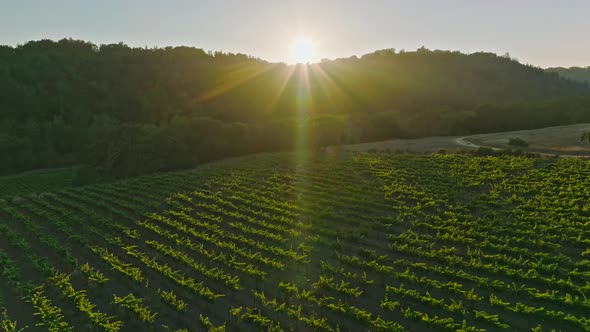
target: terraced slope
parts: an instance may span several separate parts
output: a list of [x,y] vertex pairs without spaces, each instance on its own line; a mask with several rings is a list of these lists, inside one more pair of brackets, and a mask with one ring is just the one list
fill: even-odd
[[590,219],[590,164],[586,161],[440,155],[353,154],[334,157],[322,155],[298,164],[290,154],[257,155],[186,171],[138,178],[116,183],[64,190],[0,203],[0,307],[8,308],[4,321],[30,330],[75,331],[339,331],[579,331],[590,330]]

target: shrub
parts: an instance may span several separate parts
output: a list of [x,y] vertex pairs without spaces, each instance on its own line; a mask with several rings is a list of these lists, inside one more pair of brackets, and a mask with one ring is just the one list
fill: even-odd
[[541,158],[542,156],[542,155],[538,153],[528,152],[524,155],[528,158]]
[[529,144],[527,142],[520,138],[510,138],[508,144],[512,146],[523,147],[528,147]]
[[473,154],[471,155],[480,156],[491,156],[496,155],[495,151],[493,149],[486,147],[478,147],[477,150],[470,152]]

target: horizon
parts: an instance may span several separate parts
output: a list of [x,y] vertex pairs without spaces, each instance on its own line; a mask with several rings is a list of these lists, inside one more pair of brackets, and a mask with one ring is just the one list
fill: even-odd
[[[38,42],[44,40],[48,40],[56,43],[62,40],[75,40],[90,43],[98,47],[105,45],[112,45],[123,44],[130,48],[149,49],[164,49],[170,47],[186,47],[201,50],[214,57],[214,53],[219,52],[226,54],[243,55],[272,64],[283,64],[288,66],[307,65],[313,65],[318,64],[325,60],[332,61],[354,57],[361,58],[366,55],[385,50],[393,50],[395,54],[417,52],[420,48],[424,48],[429,51],[434,52],[459,52],[466,55],[469,55],[477,53],[491,53],[503,58],[507,54],[499,54],[494,52],[483,50],[471,52],[464,52],[459,50],[443,49],[435,49],[429,48],[426,44],[416,49],[398,49],[394,47],[382,49],[376,49],[366,53],[340,57],[336,58],[324,58],[309,62],[298,62],[272,61],[249,54],[237,52],[233,52],[230,50],[207,50],[201,47],[190,45],[167,45],[141,46],[131,45],[123,41],[112,43],[96,43],[92,41],[73,38],[71,37],[65,37],[57,39],[52,39],[46,38],[34,40],[29,40],[25,42],[14,45],[10,45],[0,44],[0,46],[18,47],[25,45],[30,42]],[[551,67],[539,67],[529,63],[522,62],[521,59],[513,57],[507,52],[511,59],[525,65],[531,65],[542,69],[555,68],[585,68],[590,66],[575,66],[565,67],[561,66]]]
[[[590,67],[590,45],[579,40],[579,31],[590,31],[590,24],[583,15],[590,10],[590,2],[574,1],[565,6],[556,6],[548,1],[524,1],[517,3],[502,1],[494,3],[471,3],[463,0],[455,2],[455,7],[433,1],[372,1],[369,5],[354,2],[324,1],[318,4],[310,1],[288,1],[278,4],[264,0],[244,4],[238,1],[201,1],[197,4],[181,0],[163,5],[152,2],[129,1],[123,4],[110,0],[88,6],[71,0],[48,3],[30,0],[11,4],[0,15],[0,44],[14,46],[41,39],[58,40],[68,38],[87,41],[97,45],[122,42],[131,47],[149,47],[184,46],[200,48],[204,50],[246,54],[270,62],[298,63],[302,54],[312,62],[363,55],[378,50],[391,48],[412,51],[424,46],[431,50],[459,51],[463,53],[488,52],[500,55],[507,53],[521,63],[543,68],[554,67]],[[292,46],[303,39],[314,45],[312,50],[293,50]]]

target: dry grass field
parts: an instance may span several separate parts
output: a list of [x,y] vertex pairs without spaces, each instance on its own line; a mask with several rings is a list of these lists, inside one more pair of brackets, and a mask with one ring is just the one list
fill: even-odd
[[459,137],[451,136],[438,136],[436,137],[431,137],[415,139],[398,139],[376,142],[365,143],[349,145],[345,146],[345,149],[351,151],[367,151],[372,150],[397,152],[414,153],[436,152],[441,149],[445,149],[449,152],[464,149],[473,149],[456,142]]
[[[544,128],[540,129],[484,134],[462,137],[449,136],[443,137],[432,137],[416,139],[399,139],[377,142],[349,145],[344,148],[350,151],[366,151],[374,149],[380,151],[403,152],[414,153],[435,152],[443,148],[450,152],[458,150],[471,150],[481,146],[499,149],[513,149],[518,148],[526,152],[535,152],[547,154],[555,154],[567,156],[590,156],[590,143],[581,141],[580,138],[583,132],[590,131],[590,123],[573,125]],[[528,143],[528,147],[516,147],[508,144],[511,138],[519,138]]]
[[507,148],[515,148],[507,144],[511,138],[520,138],[529,144],[528,148],[523,148],[523,150],[543,153],[565,155],[571,155],[590,156],[590,143],[580,141],[582,133],[590,131],[590,124],[577,124],[579,125],[559,126],[539,129],[477,135],[467,137],[466,140],[476,145],[506,149]]

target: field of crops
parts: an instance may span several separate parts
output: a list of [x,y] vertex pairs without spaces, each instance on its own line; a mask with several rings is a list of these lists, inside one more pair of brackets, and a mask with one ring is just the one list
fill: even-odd
[[19,174],[7,176],[0,176],[0,198],[12,197],[12,196],[38,192],[43,192],[55,190],[72,185],[72,180],[76,171],[76,168],[63,168],[61,169],[53,169],[49,170],[35,171]]
[[187,171],[148,176],[110,184],[67,189],[0,202],[0,305],[1,329],[60,331],[508,331],[590,331],[590,177],[590,162],[571,159],[531,159],[516,157],[476,157],[457,155],[391,155],[385,154],[323,155],[297,162],[291,154],[268,154],[220,163]]

